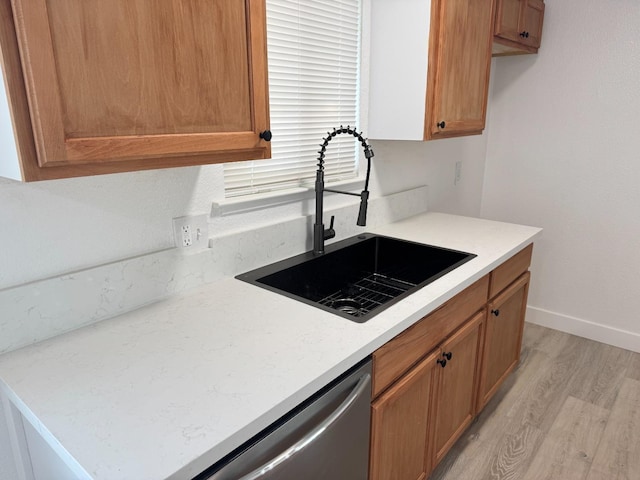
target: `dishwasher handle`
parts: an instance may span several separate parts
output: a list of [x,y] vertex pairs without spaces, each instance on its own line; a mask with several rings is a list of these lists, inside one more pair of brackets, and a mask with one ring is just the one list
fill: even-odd
[[371,375],[367,373],[361,377],[359,381],[345,400],[316,427],[297,442],[276,457],[239,479],[240,480],[260,480],[270,473],[271,471],[309,447],[328,429],[334,424],[340,420],[357,400],[363,395],[370,392],[369,387]]

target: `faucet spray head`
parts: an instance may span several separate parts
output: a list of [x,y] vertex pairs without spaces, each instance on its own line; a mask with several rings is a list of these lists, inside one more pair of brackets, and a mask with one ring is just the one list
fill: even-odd
[[367,208],[368,204],[369,190],[365,190],[361,192],[361,199],[358,216],[357,223],[358,226],[366,226]]
[[369,180],[371,169],[371,159],[374,155],[373,149],[363,139],[362,143],[364,147],[364,151],[367,162],[367,168],[365,184],[364,190],[360,193],[361,199],[357,223],[358,226],[366,226],[366,221],[368,201],[369,193],[368,188]]

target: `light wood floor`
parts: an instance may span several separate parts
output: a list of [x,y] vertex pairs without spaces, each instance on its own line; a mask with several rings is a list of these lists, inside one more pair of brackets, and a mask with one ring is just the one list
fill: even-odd
[[567,480],[640,480],[640,354],[635,353],[531,324],[526,324],[520,365],[431,476],[429,480],[536,480],[540,479]]

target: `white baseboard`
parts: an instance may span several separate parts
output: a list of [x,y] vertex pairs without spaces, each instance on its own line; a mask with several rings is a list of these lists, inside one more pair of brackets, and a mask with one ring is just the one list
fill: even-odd
[[640,334],[566,315],[531,306],[527,306],[526,322],[532,323],[603,343],[625,349],[640,353]]

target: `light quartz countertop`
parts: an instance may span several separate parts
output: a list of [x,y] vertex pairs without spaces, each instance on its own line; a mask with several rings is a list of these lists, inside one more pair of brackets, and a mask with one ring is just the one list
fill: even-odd
[[477,257],[387,309],[363,325],[230,277],[112,319],[0,356],[0,385],[9,399],[63,459],[76,470],[95,480],[190,479],[256,434],[345,371],[533,241],[541,229],[478,219],[435,213],[428,213],[370,230],[374,233],[475,253]]

